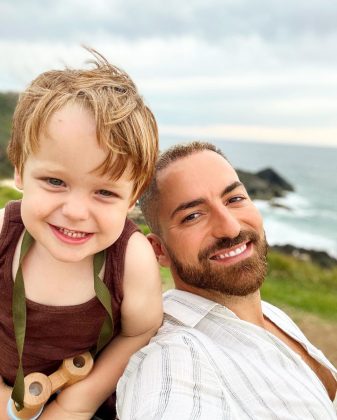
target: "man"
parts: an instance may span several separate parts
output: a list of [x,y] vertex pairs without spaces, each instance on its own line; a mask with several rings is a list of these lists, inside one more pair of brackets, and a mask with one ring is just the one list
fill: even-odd
[[335,397],[337,371],[317,348],[311,344],[293,322],[281,310],[261,300],[259,289],[266,274],[266,257],[267,247],[261,216],[253,204],[235,171],[220,151],[210,144],[194,142],[188,145],[173,147],[160,157],[154,179],[141,201],[143,213],[152,231],[149,237],[160,264],[170,267],[177,289],[166,293],[164,299],[165,318],[163,326],[149,345],[133,356],[118,386],[118,410],[120,420],[189,419],[215,420],[220,419],[313,419],[320,420],[337,418],[332,401]]

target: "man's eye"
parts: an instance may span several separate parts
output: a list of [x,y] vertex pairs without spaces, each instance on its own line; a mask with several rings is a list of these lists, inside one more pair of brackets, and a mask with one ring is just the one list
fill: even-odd
[[235,203],[240,202],[246,199],[245,197],[241,196],[235,196],[231,198],[228,201],[228,203]]
[[200,218],[200,213],[192,213],[185,217],[182,221],[182,223],[186,223],[194,220],[198,218],[199,216]]
[[57,187],[65,185],[63,184],[65,183],[61,180],[56,178],[47,178],[47,183],[53,186],[57,186]]

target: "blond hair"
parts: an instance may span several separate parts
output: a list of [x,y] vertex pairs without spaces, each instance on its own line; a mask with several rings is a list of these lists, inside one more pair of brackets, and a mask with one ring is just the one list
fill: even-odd
[[113,179],[118,179],[129,164],[131,168],[131,179],[134,183],[132,202],[136,200],[149,182],[152,176],[158,152],[158,131],[155,119],[151,111],[144,103],[134,83],[127,73],[109,63],[103,56],[93,49],[85,48],[96,57],[92,62],[95,66],[91,69],[68,69],[48,71],[39,75],[20,96],[13,116],[12,133],[8,148],[9,159],[16,168],[19,174],[23,173],[25,161],[29,155],[37,151],[39,147],[39,138],[41,131],[45,129],[51,115],[69,103],[81,104],[93,113],[96,123],[96,132],[99,146],[107,150],[107,158],[98,169],[101,174],[107,174]]

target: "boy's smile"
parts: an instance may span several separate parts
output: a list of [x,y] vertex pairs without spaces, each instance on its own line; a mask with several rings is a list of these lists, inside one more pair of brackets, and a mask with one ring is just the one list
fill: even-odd
[[81,244],[85,242],[90,239],[90,238],[93,234],[91,233],[75,231],[67,229],[62,227],[58,227],[53,225],[50,225],[51,228],[55,235],[62,241],[72,244]]
[[22,177],[16,172],[16,185],[24,190],[21,211],[24,224],[36,241],[36,246],[42,246],[53,258],[66,262],[75,262],[91,256],[113,244],[122,232],[129,207],[133,184],[127,171],[118,180],[112,180],[110,174],[99,175],[97,170],[105,159],[108,153],[98,145],[96,134],[96,125],[93,115],[86,109],[76,104],[68,104],[51,116],[45,130],[41,131],[39,149],[26,160]]

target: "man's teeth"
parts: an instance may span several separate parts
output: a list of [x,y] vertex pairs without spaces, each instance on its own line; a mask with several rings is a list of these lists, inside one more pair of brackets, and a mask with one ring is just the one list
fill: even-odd
[[247,247],[246,244],[245,244],[240,247],[239,247],[234,250],[227,252],[223,254],[219,254],[215,256],[215,259],[223,259],[236,256],[242,253],[246,250]]
[[72,231],[65,228],[59,228],[59,231],[63,233],[65,235],[72,238],[84,238],[87,234],[83,232]]

